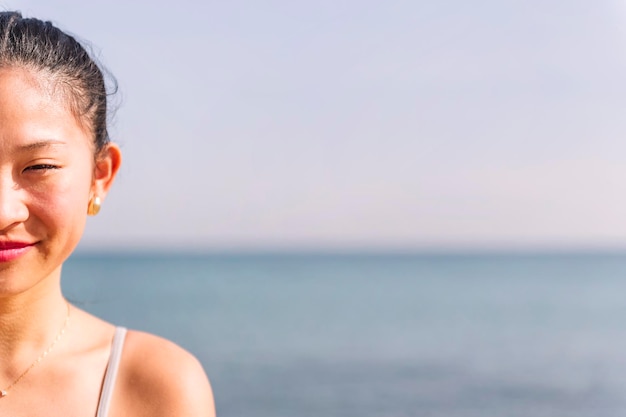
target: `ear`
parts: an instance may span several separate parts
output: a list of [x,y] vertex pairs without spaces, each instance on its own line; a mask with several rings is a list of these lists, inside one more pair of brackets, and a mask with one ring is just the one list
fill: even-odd
[[96,158],[94,169],[93,179],[91,193],[92,191],[92,196],[96,196],[103,200],[110,188],[120,167],[122,158],[119,146],[113,143],[109,143],[106,147]]

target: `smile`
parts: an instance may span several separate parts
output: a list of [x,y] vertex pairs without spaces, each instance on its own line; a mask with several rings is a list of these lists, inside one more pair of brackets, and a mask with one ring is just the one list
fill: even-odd
[[23,255],[31,249],[35,245],[31,243],[19,242],[0,242],[0,262],[8,262],[18,258]]

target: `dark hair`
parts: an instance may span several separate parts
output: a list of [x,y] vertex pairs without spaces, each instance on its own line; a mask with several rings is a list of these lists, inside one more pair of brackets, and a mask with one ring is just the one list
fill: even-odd
[[107,130],[107,94],[103,73],[82,45],[73,37],[60,30],[50,22],[32,18],[23,18],[19,12],[0,12],[0,67],[22,66],[49,76],[54,85],[65,97],[71,110],[80,123],[86,123],[86,127],[93,133],[96,154],[104,149],[110,139]]

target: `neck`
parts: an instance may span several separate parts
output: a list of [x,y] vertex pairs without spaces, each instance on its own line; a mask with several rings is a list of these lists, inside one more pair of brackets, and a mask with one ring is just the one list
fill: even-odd
[[27,292],[0,298],[0,356],[5,361],[11,361],[12,358],[19,362],[21,356],[28,358],[34,353],[39,351],[50,343],[59,331],[67,315],[67,303],[63,297],[59,285],[48,288],[32,288]]

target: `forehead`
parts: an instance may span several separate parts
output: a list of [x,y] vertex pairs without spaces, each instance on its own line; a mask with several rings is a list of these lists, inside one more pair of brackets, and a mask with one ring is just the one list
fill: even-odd
[[0,105],[17,107],[21,110],[48,107],[50,108],[67,107],[65,98],[60,89],[56,87],[57,83],[53,82],[53,76],[23,67],[13,66],[9,67],[0,67]]
[[50,76],[23,68],[8,67],[0,69],[0,146],[4,148],[11,143],[16,141],[20,142],[47,139],[55,140],[74,141],[82,140],[89,144],[88,135],[76,119],[70,110],[64,95],[52,80]]

